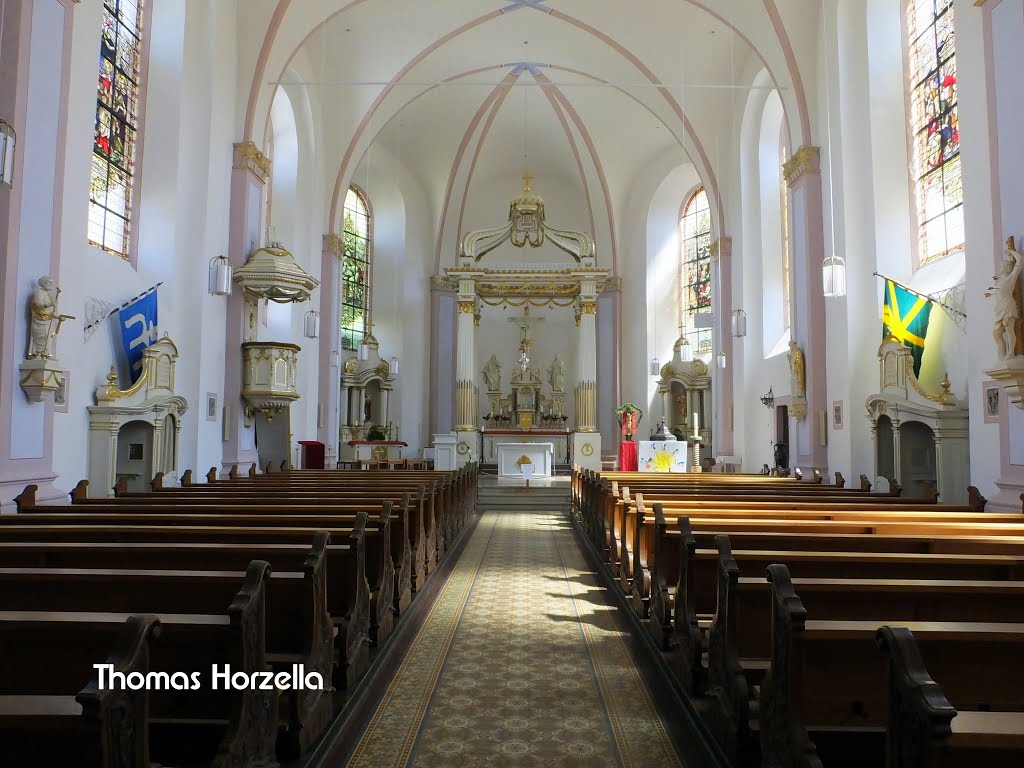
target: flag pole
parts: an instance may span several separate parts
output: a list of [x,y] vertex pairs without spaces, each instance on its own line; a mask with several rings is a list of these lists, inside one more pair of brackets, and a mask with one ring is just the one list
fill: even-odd
[[162,280],[150,288],[124,302],[119,306],[109,311],[103,318],[88,325],[83,329],[86,331],[99,325],[116,313],[127,307],[136,301],[158,289],[163,284]]
[[966,319],[967,315],[961,311],[949,306],[940,300],[929,295],[926,295],[914,290],[907,286],[891,278],[877,272],[873,272],[872,274],[891,282],[895,285],[918,297],[926,299],[933,302],[942,307],[948,312],[959,315]]

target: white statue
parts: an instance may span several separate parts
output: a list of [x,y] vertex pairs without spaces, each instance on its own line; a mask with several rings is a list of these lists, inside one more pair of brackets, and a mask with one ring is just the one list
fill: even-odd
[[486,381],[488,391],[495,392],[500,391],[501,366],[494,354],[490,358],[482,371]]
[[985,293],[985,297],[994,297],[994,312],[993,335],[1000,360],[1005,360],[1014,356],[1018,342],[1016,326],[1020,316],[1020,309],[1014,293],[1022,266],[1023,255],[1015,250],[1013,237],[1009,237],[1006,244],[1008,259],[1004,261],[999,274],[994,276],[995,284]]
[[564,391],[564,383],[565,365],[557,353],[551,366],[548,370],[549,376],[549,380],[552,390],[558,392]]
[[48,275],[38,279],[36,288],[30,301],[31,319],[28,358],[49,358],[53,357],[51,346],[53,337],[59,332],[62,321],[71,317],[64,315],[59,315],[57,309],[57,298],[60,292],[58,288],[56,295],[51,292],[53,288],[52,280]]

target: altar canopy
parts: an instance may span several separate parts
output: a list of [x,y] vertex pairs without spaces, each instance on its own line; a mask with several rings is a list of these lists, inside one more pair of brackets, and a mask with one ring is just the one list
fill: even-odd
[[[568,442],[568,460],[589,468],[600,469],[600,435],[597,428],[597,350],[596,323],[597,299],[609,279],[609,270],[595,267],[596,249],[590,235],[547,226],[543,199],[530,187],[528,175],[523,189],[510,203],[508,220],[504,226],[470,232],[461,241],[458,267],[445,269],[449,282],[457,291],[456,392],[455,431],[466,445],[480,445],[485,455],[512,439],[494,435],[487,446],[480,433],[520,430],[525,436],[538,429],[552,435],[565,434]],[[531,359],[538,325],[545,320],[534,308],[548,308],[565,313],[571,308],[575,316],[575,381],[566,389],[567,376],[572,374],[565,362],[572,350],[557,350],[540,364]],[[476,353],[477,328],[484,308],[522,308],[522,314],[507,318],[518,327],[518,349],[494,349],[490,359],[482,367]],[[570,264],[538,261],[514,265],[505,263],[491,267],[480,263],[484,256],[506,242],[515,247],[539,247],[546,239],[574,258]],[[549,344],[572,336],[546,330],[545,339]],[[501,387],[501,367],[511,370],[508,389]],[[485,387],[487,410],[481,410],[480,382]],[[553,453],[560,456],[557,441],[552,441]]]

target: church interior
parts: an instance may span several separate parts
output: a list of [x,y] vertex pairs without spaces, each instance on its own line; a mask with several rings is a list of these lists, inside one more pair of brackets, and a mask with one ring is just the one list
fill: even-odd
[[[479,0],[0,0],[0,306],[3,312],[0,474],[0,764],[26,767],[319,766],[1023,766],[1024,673],[1024,310],[1024,144],[1024,0]],[[218,664],[244,676],[276,675],[273,685],[214,685]]]

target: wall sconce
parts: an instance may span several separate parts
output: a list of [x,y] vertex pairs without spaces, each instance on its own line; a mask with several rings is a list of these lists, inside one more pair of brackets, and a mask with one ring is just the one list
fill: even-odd
[[652,377],[660,376],[661,367],[660,360],[657,356],[651,359],[649,365],[649,370]]
[[227,258],[223,256],[219,256],[211,259],[209,266],[209,283],[208,290],[211,295],[230,295],[232,291],[232,279],[233,269]]
[[726,369],[727,365],[727,358],[724,352],[719,352],[716,358],[717,360],[717,364],[719,369]]
[[770,387],[769,391],[765,394],[760,397],[761,403],[770,409],[774,407],[774,402],[773,387]]
[[824,296],[829,298],[846,296],[846,267],[844,259],[833,254],[824,260],[822,266]]
[[339,362],[340,356],[338,350],[331,350],[330,355],[330,367],[335,368],[339,367]]
[[689,343],[688,339],[684,338],[683,343],[680,347],[680,354],[682,362],[691,362],[693,358],[692,349]]
[[13,128],[7,121],[0,119],[0,183],[12,188],[13,184],[14,162],[14,156],[16,141],[16,134]]
[[400,365],[399,360],[396,355],[390,358],[389,368],[391,375],[396,376],[398,375],[400,369]]
[[316,310],[311,310],[304,314],[304,336],[307,338],[319,338],[320,313]]
[[747,318],[744,310],[740,309],[735,309],[732,314],[732,335],[737,338],[742,338],[746,336],[747,332]]

